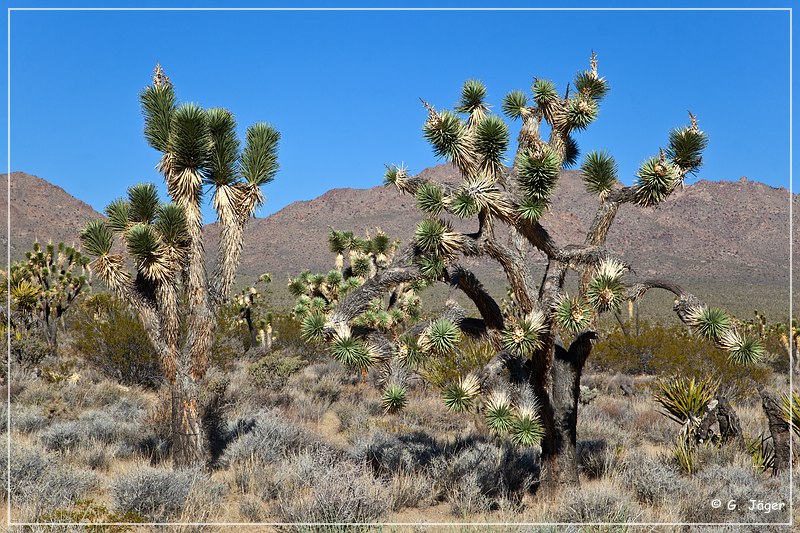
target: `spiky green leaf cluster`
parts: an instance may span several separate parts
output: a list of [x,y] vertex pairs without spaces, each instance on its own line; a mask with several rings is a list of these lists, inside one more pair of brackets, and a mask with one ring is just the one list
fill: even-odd
[[459,168],[466,168],[472,159],[472,144],[465,124],[457,115],[449,111],[444,111],[437,114],[432,114],[426,122],[423,128],[424,137],[432,146],[436,156],[452,162]]
[[653,157],[646,160],[640,167],[637,173],[636,192],[636,202],[640,205],[646,207],[657,205],[665,200],[672,192],[679,178],[679,172],[678,168],[667,161],[663,161],[658,157]]
[[520,446],[532,447],[539,446],[545,434],[544,427],[536,409],[526,406],[518,406],[512,423],[511,434],[511,441]]
[[715,307],[710,307],[702,306],[690,309],[686,317],[689,324],[694,327],[696,332],[700,335],[713,341],[717,342],[721,339],[723,334],[731,328],[731,317],[724,311]]
[[470,374],[458,380],[458,382],[449,384],[444,390],[443,395],[444,402],[447,408],[455,412],[467,412],[475,405],[475,401],[480,391],[480,383],[474,375]]
[[429,325],[421,335],[420,344],[425,350],[440,354],[444,354],[453,350],[460,340],[461,336],[460,329],[451,321],[445,318],[436,320]]
[[543,345],[543,336],[547,329],[544,313],[537,310],[521,320],[515,320],[511,321],[505,330],[502,337],[503,346],[514,354],[526,357],[530,357]]
[[547,201],[528,198],[524,200],[518,205],[517,212],[521,218],[534,222],[543,216],[547,209],[548,205]]
[[432,216],[437,216],[445,207],[444,200],[445,194],[442,186],[433,182],[427,182],[420,186],[415,193],[419,209],[427,213]]
[[400,385],[396,384],[390,384],[384,391],[382,395],[381,402],[385,412],[392,413],[402,410],[406,406],[408,402],[406,389]]
[[514,425],[515,417],[513,405],[507,393],[503,391],[493,391],[484,404],[484,418],[490,430],[495,434],[503,434],[511,431]]
[[704,414],[708,404],[714,397],[719,386],[719,382],[709,377],[702,379],[680,377],[669,380],[660,380],[656,385],[658,392],[653,398],[664,408],[662,414],[681,424],[690,423],[697,424]]
[[561,167],[561,161],[555,151],[546,146],[537,152],[530,149],[526,150],[519,154],[517,161],[517,168],[518,182],[527,199],[542,201],[547,201],[555,189]]
[[333,357],[339,361],[345,366],[352,369],[365,369],[372,365],[373,361],[373,357],[368,347],[361,341],[349,335],[342,336],[336,335],[330,345],[330,350]]
[[606,194],[617,184],[618,166],[613,157],[604,151],[598,152],[594,151],[588,153],[581,167],[585,186],[588,192],[592,194],[602,195]]
[[595,120],[598,114],[599,109],[596,100],[589,97],[585,97],[581,95],[568,101],[566,108],[567,121],[571,129],[579,130],[583,130]]
[[502,161],[509,144],[509,130],[507,125],[498,115],[489,115],[478,124],[475,134],[475,147],[479,155],[479,169],[491,176],[499,176],[503,169],[503,165]]
[[582,298],[578,296],[572,297],[565,296],[561,298],[556,307],[554,317],[559,326],[568,332],[576,334],[585,329],[589,326],[592,316],[592,310],[588,303]]
[[543,108],[547,107],[558,101],[559,97],[554,83],[548,80],[540,79],[536,79],[534,82],[532,87],[533,97],[537,105]]
[[597,76],[589,71],[582,71],[575,75],[574,85],[579,94],[586,96],[595,100],[599,100],[605,97],[609,90],[608,82],[603,78]]
[[247,129],[245,147],[242,153],[240,162],[242,175],[247,182],[259,186],[272,182],[279,169],[278,158],[278,147],[280,139],[280,133],[272,126],[266,123],[260,122],[252,125]]
[[783,412],[783,417],[786,423],[789,424],[796,438],[800,438],[800,395],[795,391],[791,391],[791,394],[787,393],[781,393],[781,405]]
[[154,84],[144,89],[140,95],[140,100],[145,120],[145,138],[150,146],[162,152],[169,151],[170,134],[172,117],[176,107],[176,99],[174,90],[171,84],[158,85]]
[[85,226],[80,235],[81,242],[84,249],[90,254],[97,257],[105,256],[110,253],[113,245],[113,235],[111,231],[102,220],[92,220]]
[[706,134],[696,128],[685,126],[685,127],[673,129],[669,135],[669,142],[667,150],[665,152],[668,158],[685,173],[695,174],[702,164],[702,153],[708,145],[708,138]]
[[323,333],[325,328],[326,320],[324,316],[318,313],[310,313],[303,317],[301,324],[301,334],[304,340],[308,342],[318,342],[322,340]]
[[735,328],[732,327],[723,331],[719,336],[717,341],[722,347],[728,351],[728,359],[733,363],[743,365],[747,365],[757,363],[763,356],[765,352],[765,348],[762,342],[758,338],[739,333]]
[[209,160],[209,171],[206,177],[208,182],[217,185],[232,185],[238,177],[239,170],[238,165],[240,144],[236,129],[237,125],[234,116],[230,111],[220,108],[212,108],[207,111],[209,130],[212,141],[212,148]]
[[624,267],[621,263],[613,259],[603,259],[598,265],[594,272],[587,289],[587,299],[591,306],[598,311],[603,312],[613,310],[618,310],[625,297],[625,287],[622,278]]
[[450,225],[442,220],[434,219],[424,219],[417,226],[415,233],[415,243],[422,252],[442,257],[450,257],[460,249],[461,245],[461,238],[460,234],[450,231]]
[[568,135],[565,140],[565,145],[564,149],[565,151],[562,163],[563,168],[572,168],[578,161],[580,154],[580,148],[575,139],[572,135]]
[[524,91],[516,90],[507,94],[504,98],[502,104],[502,111],[509,119],[516,119],[522,116],[528,106],[527,97]]
[[470,79],[465,82],[462,88],[459,104],[454,109],[461,113],[475,114],[476,113],[481,116],[486,113],[487,109],[485,104],[486,92],[486,87],[480,80]]

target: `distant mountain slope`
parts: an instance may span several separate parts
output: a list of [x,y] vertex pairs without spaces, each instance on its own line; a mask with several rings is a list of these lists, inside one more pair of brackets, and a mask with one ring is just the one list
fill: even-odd
[[[676,192],[658,209],[642,209],[632,205],[623,205],[608,238],[607,246],[632,265],[638,277],[660,276],[680,280],[688,287],[721,293],[718,305],[733,305],[740,314],[745,307],[748,314],[758,305],[775,303],[775,307],[788,310],[789,260],[789,194],[787,190],[743,179],[736,182],[700,181]],[[328,227],[374,232],[377,227],[407,243],[412,236],[415,225],[422,217],[414,197],[400,194],[394,188],[376,187],[368,189],[333,189],[311,201],[296,202],[266,218],[253,220],[248,226],[239,279],[252,279],[262,272],[272,272],[276,292],[282,291],[287,276],[304,270],[327,271],[332,266],[332,257],[327,248]],[[541,222],[559,243],[581,243],[598,204],[596,198],[586,193],[578,171],[563,171],[551,208]],[[495,294],[502,297],[505,280],[499,270],[477,267]],[[422,174],[439,181],[457,181],[456,174],[448,164],[425,169]],[[793,199],[795,209],[800,206],[800,196]],[[217,228],[209,228],[211,238]],[[795,234],[795,247],[800,242]]]
[[[608,247],[633,266],[637,277],[662,276],[677,280],[714,304],[728,307],[740,316],[748,316],[756,308],[788,313],[789,255],[789,191],[744,179],[734,182],[701,181],[675,193],[658,209],[643,209],[624,204],[609,234]],[[333,259],[327,248],[328,228],[349,229],[362,233],[380,228],[405,243],[411,239],[416,224],[422,217],[414,198],[387,187],[365,189],[336,188],[311,201],[296,202],[266,218],[253,219],[247,227],[238,284],[250,283],[262,272],[273,273],[273,301],[284,307],[292,302],[285,288],[287,276],[306,270],[329,271]],[[103,216],[81,201],[43,179],[20,172],[11,173],[11,239],[12,259],[20,259],[34,239],[77,242],[79,231],[89,219]],[[581,243],[598,201],[585,192],[579,172],[563,171],[550,210],[541,221],[559,243]],[[474,260],[469,262],[497,298],[503,296],[506,282],[501,271],[490,263]],[[451,166],[441,165],[424,170],[423,175],[438,181],[458,181]],[[215,257],[218,224],[207,225],[206,251]],[[456,222],[458,230],[474,229],[475,221]],[[0,241],[0,256],[5,264],[6,232]],[[800,195],[793,198],[795,213],[800,212]],[[541,254],[531,254],[531,261],[544,264]],[[5,203],[7,188],[0,186],[0,202]],[[800,249],[800,239],[794,234],[795,250]]]
[[[78,234],[87,221],[102,216],[87,204],[77,199],[59,187],[41,178],[21,172],[12,172],[10,178],[10,207],[11,261],[21,259],[34,241],[47,242],[51,240],[55,242],[63,241],[69,244],[78,244]],[[0,257],[4,265],[7,261],[6,254],[8,237],[5,220],[0,223],[3,229],[0,235]],[[6,184],[7,174],[3,174],[0,189],[0,205],[6,206],[8,199]]]

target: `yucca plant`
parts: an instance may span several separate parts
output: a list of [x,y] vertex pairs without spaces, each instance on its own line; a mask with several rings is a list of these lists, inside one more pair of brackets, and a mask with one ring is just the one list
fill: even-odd
[[[489,429],[521,445],[542,445],[543,488],[578,484],[575,442],[580,377],[596,338],[600,313],[616,311],[657,288],[674,293],[677,318],[721,347],[725,341],[724,333],[736,326],[726,315],[698,316],[696,312],[708,306],[670,280],[636,278],[635,265],[627,266],[606,245],[607,235],[624,203],[645,208],[661,205],[701,164],[707,138],[694,116],[666,136],[666,146],[640,165],[637,182],[627,187],[618,180],[619,166],[611,153],[596,150],[581,158],[577,135],[601,117],[600,108],[610,86],[598,72],[597,57],[592,53],[588,69],[578,72],[568,90],[559,89],[554,82],[536,77],[529,93],[515,90],[504,97],[500,107],[504,116],[521,122],[515,150],[510,150],[509,130],[502,117],[493,113],[487,88],[475,79],[465,82],[455,108],[447,111],[424,101],[423,137],[431,144],[434,155],[451,164],[462,181],[441,183],[422,175],[413,176],[403,166],[389,165],[383,177],[386,184],[415,197],[421,213],[412,241],[384,269],[371,276],[326,311],[322,337],[338,324],[359,325],[358,335],[381,346],[382,357],[398,363],[386,366],[416,373],[443,392],[443,400],[451,410],[481,412]],[[414,326],[411,320],[398,331],[384,332],[378,323],[358,319],[379,296],[387,310],[395,297],[417,282],[442,283],[464,294],[478,314],[472,317],[452,297],[441,312]],[[583,239],[571,244],[550,233],[544,224],[563,169],[578,164],[596,210]],[[468,266],[479,261],[493,263],[505,272],[510,297],[498,303]],[[478,366],[464,367],[464,342],[475,342],[485,347]],[[730,357],[732,363],[744,362],[758,350],[745,342]],[[472,232],[458,232],[451,223],[454,218],[466,219]],[[545,265],[533,259],[533,252],[544,257]],[[528,410],[534,398],[539,408]],[[566,286],[578,287],[567,295]]]
[[[203,427],[198,408],[200,383],[208,368],[218,309],[228,299],[243,245],[244,228],[264,199],[261,188],[274,179],[278,169],[277,153],[279,133],[267,123],[257,123],[247,128],[243,146],[236,132],[237,124],[231,112],[222,108],[204,109],[194,104],[178,104],[172,82],[157,65],[151,84],[140,93],[147,143],[162,154],[157,167],[164,177],[171,202],[162,202],[153,184],[142,184],[129,187],[127,197],[111,202],[106,209],[107,219],[89,222],[80,235],[83,247],[93,257],[92,268],[108,286],[135,309],[159,355],[164,373],[173,390],[173,461],[178,467],[200,465],[208,459]],[[215,269],[207,273],[202,231],[203,188],[210,188],[211,203],[220,223],[220,236]],[[114,246],[116,238],[122,243],[135,268],[132,274],[126,268],[126,261]]]
[[38,241],[33,243],[32,249],[25,253],[26,260],[12,264],[7,281],[3,279],[3,293],[9,284],[12,307],[10,318],[14,329],[37,330],[46,341],[49,353],[55,355],[58,348],[58,332],[63,326],[63,318],[80,294],[90,288],[89,258],[76,249],[61,242],[56,245],[50,242],[43,247]]

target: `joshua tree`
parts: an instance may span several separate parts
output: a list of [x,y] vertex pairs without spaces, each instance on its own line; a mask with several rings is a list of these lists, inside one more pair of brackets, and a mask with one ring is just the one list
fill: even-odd
[[[234,116],[224,108],[203,109],[194,104],[177,104],[172,84],[157,65],[152,84],[141,92],[140,98],[145,120],[145,137],[150,145],[162,153],[158,168],[164,177],[172,203],[162,203],[153,184],[135,185],[129,189],[127,199],[114,200],[106,209],[107,220],[91,221],[81,234],[84,248],[95,257],[92,267],[108,286],[136,310],[160,356],[161,365],[173,391],[173,458],[176,466],[195,465],[204,462],[207,453],[198,406],[199,384],[208,367],[218,308],[227,299],[239,261],[245,225],[263,199],[261,187],[273,179],[278,169],[277,152],[279,133],[266,123],[256,123],[247,129],[245,147],[241,150]],[[222,226],[216,268],[207,274],[203,247],[201,207],[205,186],[211,189],[213,205]],[[137,271],[132,275],[126,270],[124,257],[114,250],[114,235],[121,239]]]
[[90,260],[74,248],[61,242],[57,245],[50,243],[43,247],[36,241],[31,250],[26,253],[26,260],[12,264],[10,274],[11,298],[13,302],[11,317],[14,327],[29,330],[36,328],[40,330],[47,342],[48,351],[52,356],[57,352],[59,327],[62,326],[63,317],[74,301],[89,284],[87,266]]
[[[583,242],[568,245],[558,241],[539,220],[548,209],[562,169],[578,162],[579,152],[572,134],[589,126],[597,117],[599,106],[609,87],[598,74],[596,57],[593,53],[589,70],[577,73],[572,90],[560,95],[552,82],[534,78],[531,101],[523,91],[514,91],[503,99],[502,109],[507,118],[523,120],[511,168],[505,167],[503,158],[509,145],[509,128],[503,119],[490,113],[484,85],[478,81],[466,81],[456,111],[439,111],[423,101],[428,113],[423,132],[436,155],[452,163],[464,179],[459,186],[434,182],[395,166],[387,168],[386,182],[415,197],[426,217],[417,225],[414,242],[394,257],[392,263],[345,296],[315,322],[316,335],[335,347],[348,327],[378,298],[405,284],[440,280],[463,292],[475,305],[481,317],[468,319],[464,310],[450,300],[441,318],[424,322],[395,342],[374,328],[359,331],[363,343],[351,342],[353,352],[363,351],[363,345],[380,346],[384,356],[411,367],[422,358],[446,356],[464,333],[488,340],[497,354],[481,371],[472,373],[445,387],[445,403],[455,410],[482,409],[489,425],[497,432],[508,432],[519,445],[541,444],[544,488],[577,484],[576,429],[580,377],[597,335],[595,329],[600,312],[618,310],[624,302],[637,300],[654,287],[674,293],[676,315],[697,332],[729,350],[731,360],[746,363],[757,359],[764,350],[759,342],[745,335],[725,312],[707,306],[673,282],[662,280],[623,280],[628,267],[605,248],[606,237],[620,207],[628,203],[643,209],[659,205],[700,167],[707,138],[690,113],[690,124],[671,131],[666,146],[641,164],[633,186],[622,186],[617,179],[617,163],[605,151],[587,153],[581,165],[585,187],[597,197],[598,207]],[[461,258],[480,258],[498,263],[507,277],[511,298],[502,309],[472,272],[464,267]],[[454,232],[446,215],[477,221],[474,233]],[[548,258],[543,271],[537,273],[528,256],[532,248]],[[568,295],[565,282],[572,271],[578,277],[577,291]],[[548,125],[549,137],[545,141],[539,126]]]
[[264,316],[259,318],[254,315],[254,311],[258,305],[258,301],[262,295],[257,287],[258,283],[263,283],[266,287],[272,280],[270,273],[266,273],[261,275],[256,283],[247,289],[244,289],[236,296],[235,301],[238,307],[238,323],[247,325],[249,337],[249,350],[258,346],[268,351],[271,350],[273,335],[272,331],[273,317],[272,313],[268,312]]

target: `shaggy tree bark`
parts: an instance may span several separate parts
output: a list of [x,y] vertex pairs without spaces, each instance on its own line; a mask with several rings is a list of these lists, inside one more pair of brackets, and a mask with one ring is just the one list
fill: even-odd
[[772,439],[774,454],[773,468],[772,475],[775,476],[785,471],[790,467],[791,455],[791,450],[789,444],[789,433],[790,429],[787,421],[779,398],[763,386],[759,388],[759,393],[762,399],[762,407],[768,419],[770,432]]

